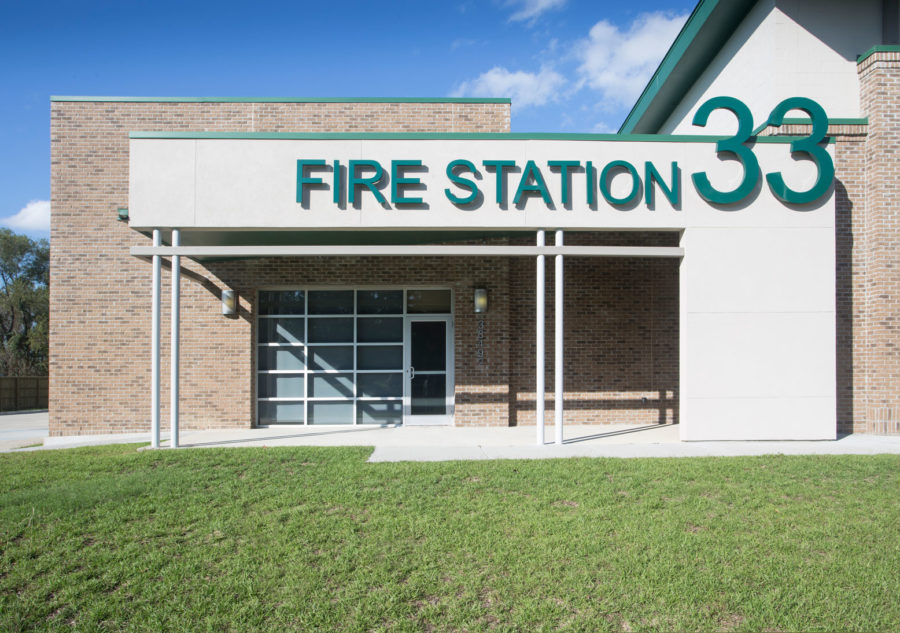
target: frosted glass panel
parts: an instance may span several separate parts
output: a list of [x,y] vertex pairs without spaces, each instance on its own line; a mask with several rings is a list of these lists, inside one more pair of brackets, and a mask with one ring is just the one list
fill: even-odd
[[354,416],[354,405],[352,401],[350,402],[309,402],[309,424],[352,424]]
[[403,318],[374,318],[359,318],[357,321],[357,338],[358,342],[402,342],[403,338]]
[[398,424],[402,423],[402,402],[357,402],[357,421],[361,424]]
[[271,314],[304,314],[304,291],[261,291],[259,294],[259,313],[264,315]]
[[357,369],[362,370],[391,369],[402,369],[403,355],[403,347],[400,345],[392,346],[361,346],[357,348]]
[[301,374],[260,374],[258,378],[258,397],[263,398],[302,398],[304,394],[305,375]]
[[265,371],[272,370],[302,370],[304,367],[304,348],[300,347],[259,347],[258,352],[259,370]]
[[353,374],[319,374],[309,376],[309,397],[340,397],[353,398]]
[[409,290],[407,293],[407,312],[411,314],[436,313],[451,313],[451,294],[450,290]]
[[353,314],[353,300],[354,294],[352,290],[342,290],[338,291],[309,291],[308,304],[309,314]]
[[402,397],[403,394],[402,373],[397,372],[395,373],[383,373],[361,374],[357,374],[357,392],[359,397]]
[[286,423],[297,423],[302,424],[304,421],[304,402],[271,402],[261,401],[259,404],[259,424]]
[[353,317],[348,318],[313,318],[309,319],[308,330],[309,343],[326,342],[353,342]]
[[366,291],[358,291],[357,296],[357,309],[359,314],[403,314],[403,290],[388,291],[378,290],[368,290]]
[[314,370],[353,370],[353,345],[346,346],[315,346],[309,348],[310,368]]
[[261,343],[303,343],[305,335],[305,319],[301,318],[267,318],[258,320],[258,341]]

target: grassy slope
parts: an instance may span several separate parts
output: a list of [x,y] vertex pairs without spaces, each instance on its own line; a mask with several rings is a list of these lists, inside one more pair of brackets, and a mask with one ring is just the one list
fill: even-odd
[[134,445],[0,456],[0,631],[47,630],[228,631],[314,629],[365,630],[645,630],[649,629],[896,630],[900,627],[900,460],[897,456],[515,461],[394,464],[365,464],[368,449],[226,449],[136,453]]

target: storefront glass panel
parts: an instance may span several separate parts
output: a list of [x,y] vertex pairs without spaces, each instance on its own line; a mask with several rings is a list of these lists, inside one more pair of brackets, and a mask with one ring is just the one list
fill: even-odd
[[[268,290],[259,292],[259,313],[257,321],[257,371],[258,424],[401,424],[404,420],[404,399],[412,396],[412,413],[428,415],[447,414],[447,352],[443,345],[449,335],[447,327],[451,313],[451,290],[428,289],[342,290]],[[420,376],[413,376],[412,359],[417,365],[415,372],[427,372]],[[416,319],[412,330],[407,329],[409,319]]]

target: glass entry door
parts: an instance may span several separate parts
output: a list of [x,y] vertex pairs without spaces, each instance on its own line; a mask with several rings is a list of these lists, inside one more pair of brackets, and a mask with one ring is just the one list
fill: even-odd
[[404,374],[404,425],[445,425],[451,423],[453,411],[453,347],[452,318],[448,316],[424,316],[420,317],[407,317],[405,325]]

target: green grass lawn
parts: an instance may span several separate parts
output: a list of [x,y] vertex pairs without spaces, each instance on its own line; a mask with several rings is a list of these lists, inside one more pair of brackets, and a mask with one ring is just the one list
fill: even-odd
[[134,445],[0,455],[0,630],[154,631],[427,630],[781,630],[900,630],[900,456],[838,456],[615,460],[609,459],[377,464],[365,464],[368,448],[266,448],[136,452]]

